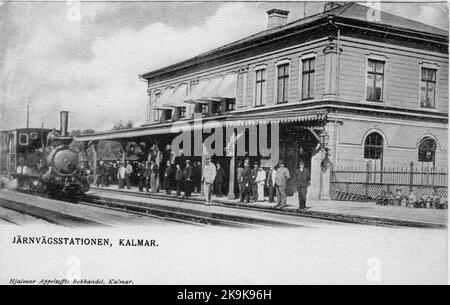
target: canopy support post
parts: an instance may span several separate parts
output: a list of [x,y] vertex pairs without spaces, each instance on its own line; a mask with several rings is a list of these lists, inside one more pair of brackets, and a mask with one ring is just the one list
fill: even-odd
[[94,180],[94,184],[97,184],[97,180],[98,178],[97,174],[97,170],[98,164],[97,166],[98,160],[98,154],[97,156],[98,150],[98,141],[92,141],[91,144],[93,152],[93,170]]

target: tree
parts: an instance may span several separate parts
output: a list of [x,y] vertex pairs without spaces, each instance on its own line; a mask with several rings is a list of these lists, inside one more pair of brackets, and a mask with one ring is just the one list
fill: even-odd
[[80,129],[76,129],[71,131],[70,130],[69,136],[71,137],[75,137],[81,135],[90,134],[95,133],[95,130],[91,129],[86,129],[82,130]]
[[[89,134],[95,133],[95,130],[91,129],[86,129],[82,130],[80,129],[76,129],[71,131],[70,130],[69,136],[71,137],[75,137],[80,135]],[[77,141],[73,140],[70,145],[71,148],[78,152],[81,152],[83,148],[82,143]]]
[[133,128],[134,123],[132,121],[128,120],[128,122],[124,123],[121,121],[115,123],[112,129],[113,131],[129,129]]

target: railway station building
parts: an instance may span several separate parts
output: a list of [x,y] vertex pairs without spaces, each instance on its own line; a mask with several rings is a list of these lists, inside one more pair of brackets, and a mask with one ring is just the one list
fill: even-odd
[[[309,196],[314,199],[329,199],[332,170],[338,167],[359,167],[376,172],[388,167],[408,167],[413,164],[427,170],[447,169],[448,131],[448,35],[447,31],[354,3],[339,4],[327,3],[321,13],[288,23],[289,12],[276,9],[267,12],[268,28],[261,32],[178,63],[139,75],[147,82],[148,106],[145,112],[147,119],[143,126],[127,130],[99,132],[77,137],[78,141],[95,146],[99,141],[112,140],[121,142],[125,152],[129,143],[134,143],[148,153],[156,149],[164,154],[174,149],[173,144],[184,132],[182,149],[177,149],[185,156],[204,162],[207,152],[204,148],[209,136],[215,134],[212,154],[213,161],[221,163],[227,173],[229,198],[234,198],[236,187],[236,169],[243,160],[258,161],[263,169],[267,169],[279,159],[283,160],[292,174],[301,159],[311,171],[312,180]],[[195,145],[197,136],[204,145],[200,149]],[[264,153],[264,140],[272,153]],[[244,147],[239,153],[237,147],[241,139]],[[218,143],[220,138],[224,139],[224,145]]]

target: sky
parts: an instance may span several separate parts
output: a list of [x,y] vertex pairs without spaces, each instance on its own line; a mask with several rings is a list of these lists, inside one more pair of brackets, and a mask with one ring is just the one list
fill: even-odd
[[[69,129],[94,129],[98,131],[111,129],[116,122],[132,120],[136,126],[143,124],[146,118],[146,83],[139,79],[138,75],[191,57],[266,29],[267,23],[266,11],[273,8],[284,9],[290,11],[288,22],[302,17],[305,6],[302,2],[186,2],[103,2],[49,1],[45,2],[31,1],[0,1],[0,130],[26,127],[26,107],[30,104],[30,127],[59,127],[59,111],[66,110],[70,112]],[[448,9],[446,3],[381,3],[381,9],[388,12],[448,30]],[[319,12],[324,4],[319,2],[307,2],[306,15]]]

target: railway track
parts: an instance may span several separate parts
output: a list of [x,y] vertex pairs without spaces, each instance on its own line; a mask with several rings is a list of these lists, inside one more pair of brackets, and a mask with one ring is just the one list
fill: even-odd
[[0,222],[5,222],[5,223],[14,225],[19,226],[19,224],[17,222],[13,221],[10,219],[6,217],[0,216]]
[[[175,209],[162,205],[148,205],[141,203],[119,199],[104,198],[99,196],[87,195],[84,200],[79,203],[81,204],[105,208],[117,211],[123,211],[140,215],[157,218],[157,219],[195,225],[206,226],[223,226],[241,228],[252,228],[270,226],[295,226],[280,222],[261,219],[235,216],[229,216],[212,212],[206,212],[181,209]],[[170,198],[159,198],[166,201]]]
[[[62,201],[58,201],[65,204],[60,204],[55,200],[37,196],[28,192],[12,192],[19,194],[24,194],[25,198],[9,198],[2,196],[0,203],[1,207],[11,210],[43,220],[55,225],[71,227],[84,226],[89,226],[112,227],[129,224],[125,215],[136,215],[130,218],[142,217],[141,219],[153,218],[157,222],[164,221],[197,226],[216,226],[240,228],[258,228],[270,226],[291,226],[284,223],[262,219],[232,215],[226,215],[212,211],[206,212],[180,208],[173,208],[163,205],[146,204],[139,202],[88,195],[81,201],[77,203]],[[120,224],[109,221],[108,215],[119,215]],[[0,219],[3,222],[13,224],[11,219]],[[97,209],[105,210],[105,213],[101,212]],[[166,201],[170,198],[160,198]],[[32,198],[40,198],[36,200]]]
[[[62,226],[67,227],[76,227],[81,225],[98,226],[109,226],[109,225],[99,222],[76,217],[59,212],[45,209],[28,205],[22,201],[2,198],[0,201],[0,206],[7,209],[45,221],[54,225]],[[8,220],[12,224],[20,225],[9,219],[3,219],[4,221]]]

